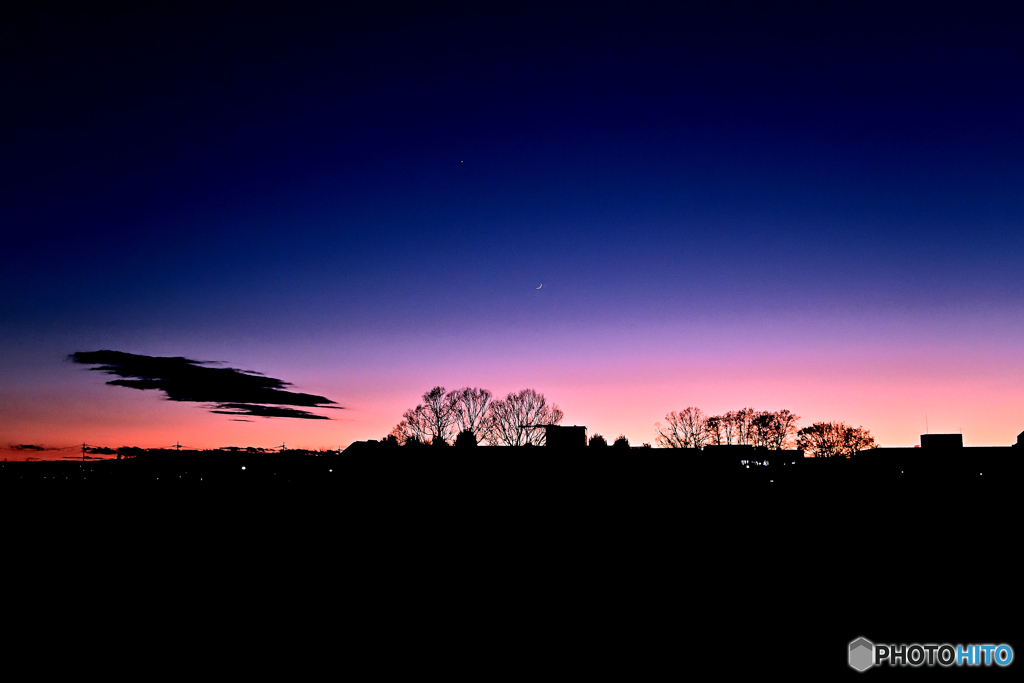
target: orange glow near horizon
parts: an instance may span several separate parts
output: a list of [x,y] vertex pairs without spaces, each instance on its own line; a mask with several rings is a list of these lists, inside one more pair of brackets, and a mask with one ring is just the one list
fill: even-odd
[[[854,363],[838,372],[834,365],[828,372],[807,371],[797,378],[789,367],[757,376],[740,366],[667,371],[646,370],[625,365],[606,369],[600,380],[569,370],[551,373],[546,379],[507,386],[489,382],[497,397],[526,386],[535,387],[565,411],[564,424],[586,425],[589,434],[600,433],[610,440],[624,433],[632,445],[655,444],[655,422],[663,422],[666,413],[693,405],[710,415],[749,406],[761,410],[789,409],[800,416],[800,428],[818,421],[840,421],[868,428],[881,446],[914,446],[925,431],[925,415],[931,433],[963,433],[966,446],[1008,446],[1022,429],[1019,392],[1008,383],[983,376],[948,378],[915,377],[914,369],[868,371]],[[3,429],[3,457],[13,460],[44,457],[46,452],[15,451],[10,446],[34,444],[48,448],[76,449],[81,446],[169,448],[180,442],[183,448],[209,449],[229,446],[275,448],[284,443],[294,448],[342,449],[354,441],[383,437],[400,421],[402,412],[419,402],[419,394],[410,389],[392,393],[376,388],[348,393],[355,407],[325,412],[332,420],[250,418],[246,423],[206,411],[201,404],[168,402],[157,393],[115,389],[98,384],[76,398],[64,397],[55,410],[41,398],[14,406]]]
[[250,417],[248,422],[209,412],[204,404],[167,401],[161,392],[107,386],[106,376],[47,357],[35,367],[28,363],[0,391],[0,448],[7,459],[24,459],[26,451],[12,451],[10,447],[29,443],[54,449],[78,446],[168,448],[179,442],[186,448],[236,447],[338,449],[355,441],[385,437],[430,387],[441,385],[450,390],[469,385],[491,389],[497,399],[524,388],[535,388],[564,411],[563,423],[581,425],[612,440],[623,433],[633,445],[655,442],[655,426],[668,412],[694,405],[709,415],[746,407],[762,410],[788,409],[800,416],[798,427],[829,420],[867,428],[881,446],[915,446],[927,428],[934,433],[962,433],[967,446],[1008,446],[1024,428],[1024,396],[1014,378],[1022,360],[1018,349],[1004,342],[1013,330],[975,326],[970,339],[944,338],[941,329],[915,325],[869,328],[849,322],[814,323],[780,320],[765,325],[754,321],[724,325],[648,326],[641,334],[624,327],[524,331],[514,337],[504,333],[402,337],[356,336],[316,347],[300,357],[286,345],[265,345],[237,355],[184,349],[191,357],[227,357],[233,367],[258,368],[273,377],[285,377],[294,389],[329,397],[344,409],[315,411],[331,420]]

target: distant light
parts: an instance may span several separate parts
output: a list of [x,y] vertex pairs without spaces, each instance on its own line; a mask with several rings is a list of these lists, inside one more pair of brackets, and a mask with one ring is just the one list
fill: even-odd
[[244,466],[242,466],[241,469],[244,470],[247,468]]

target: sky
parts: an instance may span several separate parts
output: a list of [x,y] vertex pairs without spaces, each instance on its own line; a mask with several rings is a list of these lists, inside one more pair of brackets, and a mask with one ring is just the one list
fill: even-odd
[[[963,432],[965,445],[1009,445],[1024,428],[1024,192],[1024,14],[999,4],[745,3],[521,3],[340,6],[153,3],[138,7],[6,6],[0,26],[0,230],[5,258],[0,274],[0,450],[13,459],[19,446],[233,446],[335,448],[387,434],[430,387],[484,387],[498,395],[534,388],[590,432],[653,444],[656,424],[671,410],[791,409],[804,427],[821,420],[863,425],[885,446],[913,446],[923,432]],[[289,392],[326,399],[315,420],[214,413],[217,402],[169,401],[165,392],[105,384],[114,379],[68,357],[103,350],[206,362],[279,380]]]

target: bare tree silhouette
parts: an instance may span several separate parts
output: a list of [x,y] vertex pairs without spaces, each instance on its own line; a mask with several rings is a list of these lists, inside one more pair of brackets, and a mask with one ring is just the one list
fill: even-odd
[[782,450],[791,447],[796,433],[796,424],[800,418],[786,408],[778,411],[771,413],[767,431],[767,447],[777,450]]
[[683,410],[670,412],[665,418],[667,424],[664,428],[660,423],[656,423],[656,443],[660,446],[666,448],[701,448],[709,442],[710,434],[707,425],[706,417],[700,409],[695,407],[688,407]]
[[875,446],[875,439],[862,426],[854,427],[842,423],[828,422],[819,422],[797,431],[797,447],[802,449],[812,457],[850,457],[858,452]]
[[724,422],[728,419],[724,416],[720,415],[706,417],[705,424],[709,434],[709,443],[713,445],[721,445],[725,442],[724,429]]
[[488,424],[489,422],[488,441],[496,445],[513,446],[533,445],[538,446],[544,444],[545,437],[544,430],[537,428],[540,424],[556,424],[562,420],[563,414],[556,404],[548,405],[544,396],[532,389],[525,389],[517,393],[509,393],[505,399],[493,401],[490,406]]
[[391,430],[389,436],[395,438],[399,443],[404,445],[414,441],[421,443],[427,438],[427,420],[422,414],[422,405],[416,408],[408,410],[403,414],[403,420]]
[[489,390],[477,388],[464,387],[449,394],[453,417],[459,433],[467,431],[473,434],[475,443],[479,443],[486,437],[488,430],[488,414],[492,399],[492,394]]
[[752,434],[752,424],[758,413],[752,408],[747,407],[736,411],[732,411],[728,414],[731,416],[737,444],[746,445],[753,443]]
[[721,415],[710,416],[706,419],[706,423],[709,433],[709,443],[715,445],[732,445],[737,439],[737,415],[736,411],[731,411]]
[[[525,389],[517,393],[511,393],[503,400],[493,400],[490,390],[466,387],[446,393],[444,386],[436,386],[422,396],[422,403],[404,413],[402,421],[388,435],[403,444],[412,442],[447,445],[464,433],[472,434],[474,445],[484,441],[493,445],[519,446],[526,445],[543,445],[545,436],[539,425],[556,424],[562,420],[564,414],[557,406],[547,404],[545,397],[532,389]],[[459,445],[466,445],[467,436]]]
[[411,437],[421,442],[436,445],[445,445],[452,439],[455,426],[455,413],[453,402],[443,387],[437,386],[422,395],[423,402],[412,409],[407,410],[403,415],[403,420],[390,432],[399,442],[406,443]]
[[780,450],[792,447],[799,417],[786,409],[773,412],[767,411],[756,411],[751,408],[747,408],[709,417],[705,421],[709,434],[708,443],[715,445],[747,444],[776,450]]

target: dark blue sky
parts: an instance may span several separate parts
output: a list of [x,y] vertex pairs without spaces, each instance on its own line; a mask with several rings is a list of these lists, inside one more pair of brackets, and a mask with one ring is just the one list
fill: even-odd
[[756,337],[764,320],[789,321],[830,349],[848,328],[896,340],[906,326],[949,335],[970,326],[997,348],[1013,347],[1004,327],[1020,325],[1024,139],[1024,20],[1000,5],[814,3],[692,3],[684,8],[608,3],[387,6],[367,10],[254,4],[241,7],[171,4],[43,9],[33,2],[6,11],[0,26],[2,114],[0,221],[5,249],[0,312],[9,366],[23,366],[36,349],[67,353],[103,348],[146,353],[191,353],[226,361],[272,344],[277,358],[307,357],[329,339],[417,337],[457,359],[463,352],[455,339],[529,331],[560,349],[605,348],[593,337],[608,329],[641,340],[689,320]]

